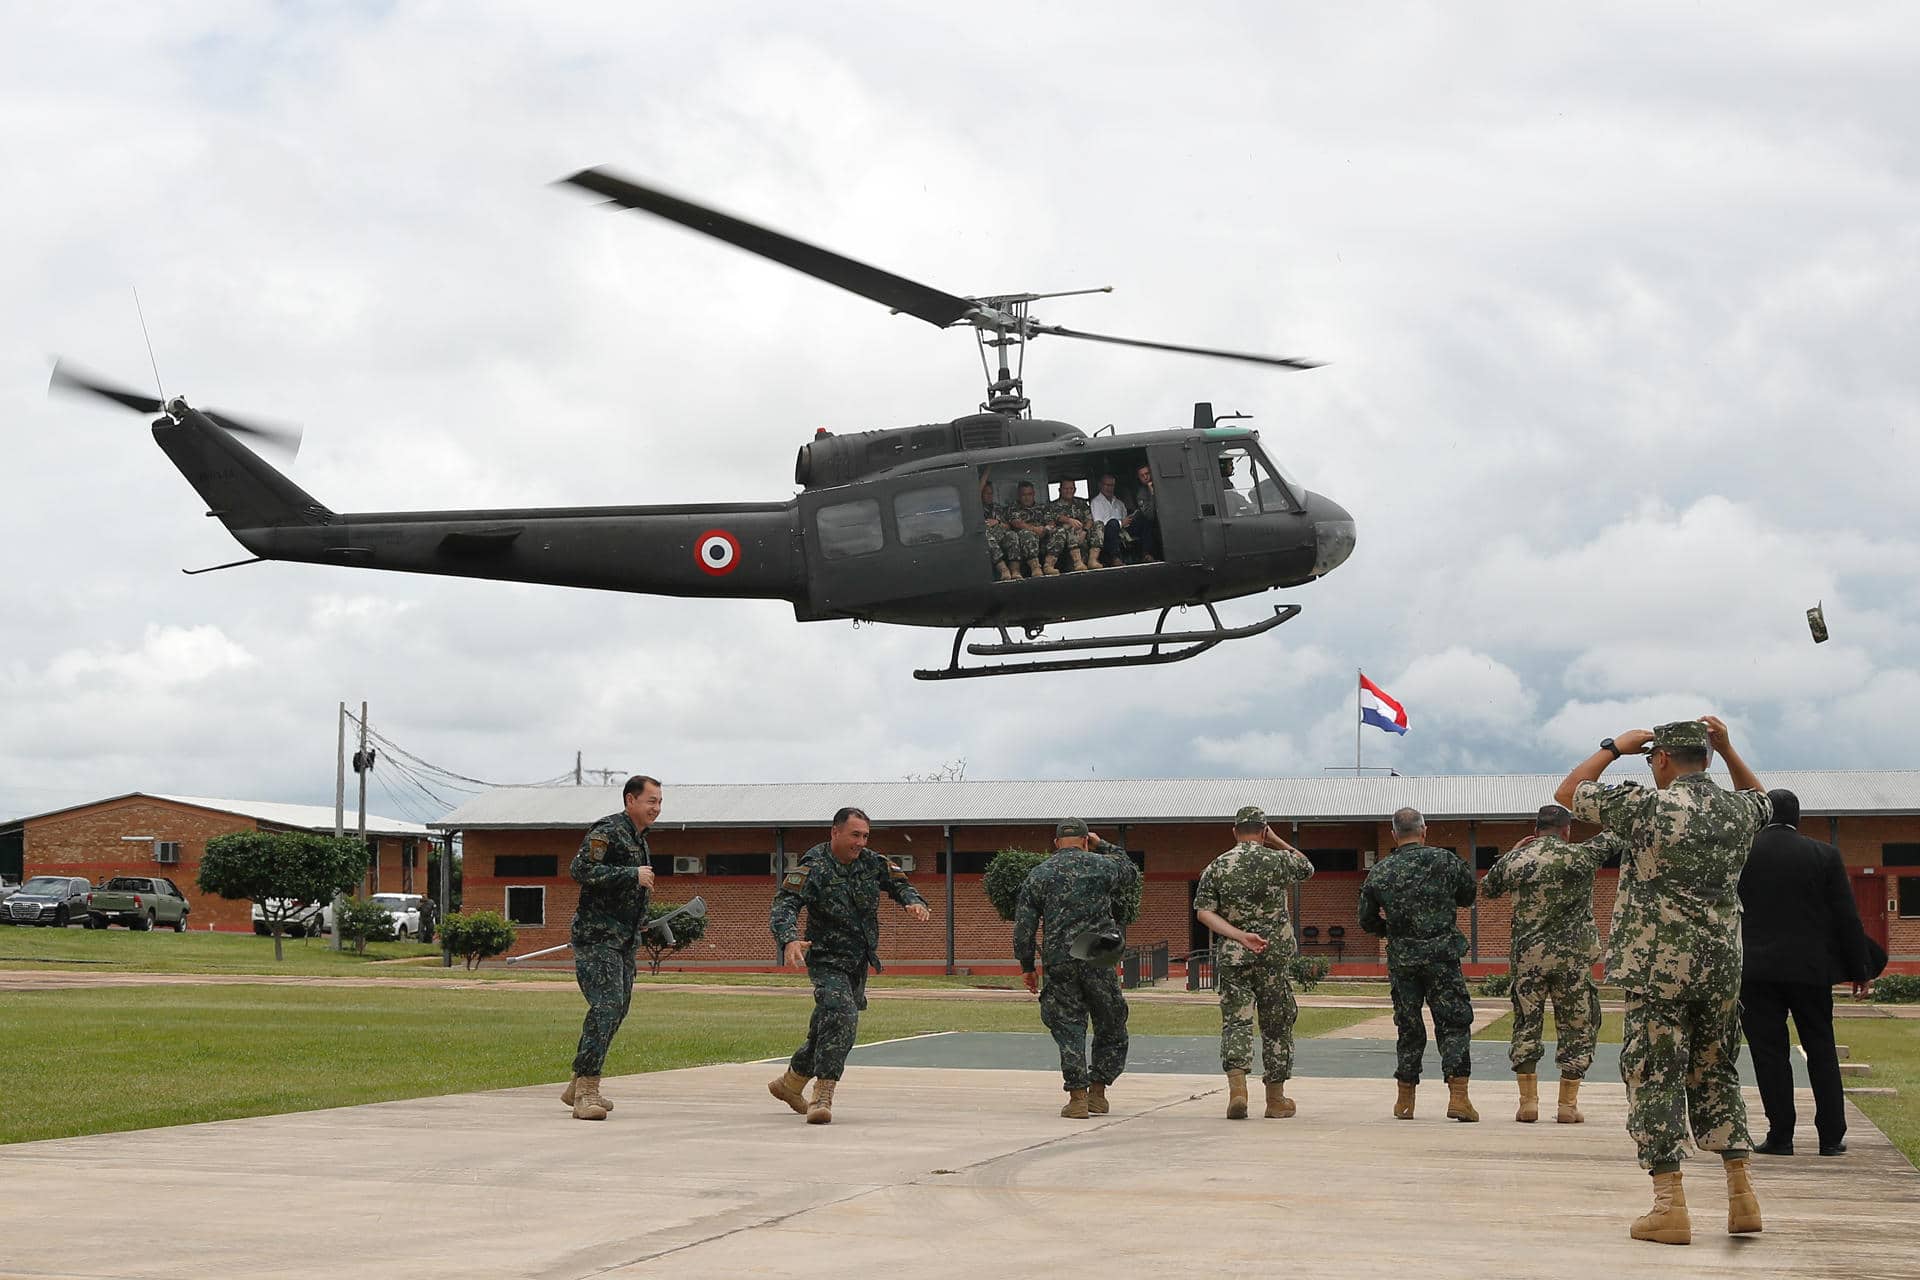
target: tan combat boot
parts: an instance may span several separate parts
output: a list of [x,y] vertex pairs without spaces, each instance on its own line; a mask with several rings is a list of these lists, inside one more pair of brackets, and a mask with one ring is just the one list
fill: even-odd
[[1103,1115],[1108,1114],[1110,1109],[1106,1094],[1106,1085],[1098,1083],[1093,1083],[1089,1086],[1087,1102],[1087,1108],[1089,1115]]
[[806,1114],[807,1124],[829,1124],[832,1119],[832,1107],[837,1081],[822,1078],[815,1081],[813,1097]]
[[771,1095],[788,1106],[796,1113],[806,1115],[809,1109],[804,1091],[810,1079],[788,1068],[782,1076],[768,1083],[768,1089]]
[[1416,1085],[1401,1081],[1397,1083],[1397,1099],[1392,1111],[1395,1119],[1410,1120],[1415,1116]]
[[1679,1170],[1653,1175],[1654,1199],[1652,1208],[1633,1223],[1630,1232],[1631,1238],[1664,1244],[1687,1245],[1691,1243],[1691,1226]]
[[1036,579],[1042,577],[1044,572],[1041,563],[1037,560],[1027,560],[1027,578],[1032,579]]
[[1072,571],[1085,571],[1088,567],[1079,548],[1068,548]]
[[1000,581],[1014,580],[1015,575],[1007,562],[1003,561],[997,565],[997,574]]
[[1248,1097],[1246,1077],[1247,1073],[1243,1070],[1229,1070],[1227,1074],[1229,1093],[1226,1117],[1231,1120],[1242,1120],[1248,1117]]
[[1083,1088],[1070,1090],[1068,1100],[1059,1113],[1063,1118],[1076,1119],[1088,1119],[1090,1114],[1088,1089]]
[[1743,1157],[1724,1161],[1728,1198],[1728,1212],[1727,1229],[1729,1234],[1753,1234],[1762,1232],[1763,1226],[1760,1207],[1750,1179],[1749,1160]]
[[1060,576],[1060,571],[1056,566],[1057,555],[1048,555],[1045,559],[1041,570],[1045,576]]
[[1103,567],[1100,560],[1101,552],[1099,548],[1090,547],[1086,554],[1086,563],[1088,568],[1098,569]]
[[1564,1124],[1576,1124],[1584,1122],[1584,1116],[1577,1106],[1578,1095],[1581,1081],[1577,1079],[1562,1077],[1559,1083],[1557,1122]]
[[581,1120],[603,1120],[607,1117],[608,1111],[598,1092],[599,1076],[580,1076],[573,1083],[574,1099],[572,1105],[573,1118]]
[[1266,1084],[1266,1099],[1265,1118],[1292,1118],[1296,1113],[1295,1101],[1285,1096],[1285,1081]]
[[1449,1100],[1446,1112],[1446,1117],[1465,1122],[1477,1122],[1479,1117],[1468,1096],[1469,1076],[1448,1078]]
[[[577,1095],[577,1088],[580,1078],[576,1076],[570,1082],[561,1095],[562,1104],[570,1107],[574,1105]],[[611,1101],[601,1097],[600,1104],[604,1109],[610,1112],[615,1107]]]
[[1537,1080],[1537,1073],[1515,1073],[1519,1091],[1519,1104],[1516,1114],[1516,1121],[1522,1123],[1533,1123],[1537,1121],[1539,1112]]

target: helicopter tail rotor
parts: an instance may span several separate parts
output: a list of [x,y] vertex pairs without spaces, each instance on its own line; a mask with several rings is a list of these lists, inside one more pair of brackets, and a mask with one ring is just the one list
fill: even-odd
[[[185,400],[177,397],[166,401],[122,387],[81,370],[67,360],[56,360],[48,389],[101,398],[146,415],[163,414],[177,423],[191,410]],[[287,454],[289,458],[297,456],[302,439],[302,430],[296,425],[243,420],[218,411],[200,410],[204,416],[229,433],[259,440]]]

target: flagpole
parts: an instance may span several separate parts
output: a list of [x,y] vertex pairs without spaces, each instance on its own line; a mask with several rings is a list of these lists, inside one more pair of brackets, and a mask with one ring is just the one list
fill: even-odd
[[1360,680],[1364,679],[1363,669],[1356,669],[1357,676],[1356,685],[1356,763],[1355,767],[1356,777],[1360,776],[1362,765],[1362,739],[1363,715]]

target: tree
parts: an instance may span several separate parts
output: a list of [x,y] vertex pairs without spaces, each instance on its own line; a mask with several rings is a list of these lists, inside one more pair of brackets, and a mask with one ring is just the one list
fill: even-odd
[[[991,904],[1003,920],[1012,921],[1016,912],[1020,889],[1033,869],[1051,854],[1019,849],[1007,849],[999,852],[989,862],[982,881],[983,888]],[[1136,877],[1129,887],[1116,896],[1114,903],[1115,921],[1123,927],[1131,925],[1138,917],[1141,906],[1142,880]]]
[[225,834],[209,840],[196,878],[200,891],[225,898],[250,901],[258,905],[274,939],[276,962],[285,959],[282,940],[286,922],[306,904],[326,901],[354,886],[366,872],[367,852],[359,841],[304,832],[251,831]]
[[[649,955],[649,973],[657,975],[665,958],[681,950],[704,936],[707,920],[705,916],[687,915],[674,920],[670,926],[674,940],[671,946],[658,931],[642,930],[640,944]],[[679,909],[684,904],[650,901],[647,913],[649,923]]]
[[391,941],[394,936],[394,923],[390,911],[382,906],[364,899],[356,898],[344,901],[336,912],[335,927],[342,939],[354,941],[356,954],[364,954],[367,941]]
[[475,969],[482,960],[503,953],[511,948],[516,938],[516,927],[498,912],[482,910],[471,913],[458,913],[447,916],[441,923],[443,944],[449,953],[463,956],[466,970]]

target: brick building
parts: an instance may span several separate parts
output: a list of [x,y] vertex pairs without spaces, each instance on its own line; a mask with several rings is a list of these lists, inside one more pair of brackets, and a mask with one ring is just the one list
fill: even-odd
[[[331,807],[132,793],[0,823],[0,869],[12,873],[84,876],[97,885],[115,875],[163,875],[173,880],[190,900],[192,928],[249,931],[251,905],[199,893],[195,878],[208,839],[233,832],[302,830],[332,835],[335,815]],[[364,892],[426,892],[426,857],[436,835],[424,825],[368,814],[367,835],[370,857]],[[358,815],[348,812],[347,830],[356,831]]]
[[[1049,849],[1053,822],[1065,814],[1085,817],[1105,838],[1124,844],[1144,868],[1142,914],[1129,933],[1136,945],[1167,941],[1175,958],[1206,942],[1189,905],[1201,868],[1231,843],[1228,817],[1243,803],[1264,806],[1280,832],[1314,859],[1318,873],[1302,887],[1295,915],[1304,948],[1350,972],[1383,972],[1382,946],[1357,928],[1356,901],[1365,870],[1393,847],[1387,815],[1408,804],[1428,815],[1430,841],[1472,858],[1479,872],[1525,835],[1563,775],[1503,776],[1111,781],[720,784],[667,785],[662,819],[650,836],[662,901],[706,897],[712,919],[705,939],[675,958],[680,967],[764,967],[777,962],[766,913],[783,860],[825,840],[831,814],[843,804],[863,807],[874,820],[873,848],[912,859],[911,880],[933,908],[934,922],[918,926],[883,902],[883,960],[898,969],[991,971],[1012,967],[1010,928],[994,914],[980,884],[986,862],[1002,848]],[[621,807],[618,787],[505,788],[479,796],[433,825],[463,838],[465,906],[500,910],[521,924],[516,953],[564,943],[578,893],[566,870],[587,826]],[[1802,799],[1802,831],[1841,847],[1867,928],[1899,962],[1920,963],[1920,772],[1765,772],[1767,786],[1792,788]],[[1460,925],[1471,941],[1468,964],[1504,965],[1511,911],[1502,899],[1460,912]],[[1611,867],[1598,876],[1594,915],[1605,934],[1618,882]]]

